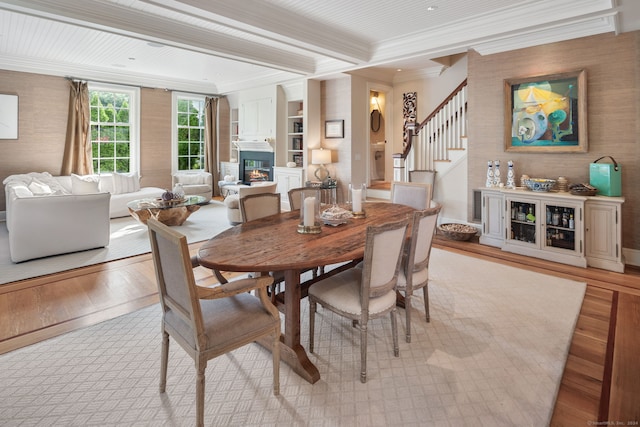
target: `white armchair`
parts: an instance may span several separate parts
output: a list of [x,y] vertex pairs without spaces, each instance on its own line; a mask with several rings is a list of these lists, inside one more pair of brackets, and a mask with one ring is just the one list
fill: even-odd
[[174,174],[172,177],[172,189],[178,183],[182,184],[185,194],[193,196],[194,195],[203,196],[210,200],[213,194],[213,181],[211,173],[203,171],[183,171]]

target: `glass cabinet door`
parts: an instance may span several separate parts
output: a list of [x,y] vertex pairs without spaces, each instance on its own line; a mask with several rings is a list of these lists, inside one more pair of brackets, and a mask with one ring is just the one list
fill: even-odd
[[538,245],[537,230],[537,218],[539,214],[539,204],[535,201],[520,200],[508,199],[507,208],[508,206],[508,228],[507,239],[514,242],[519,242],[523,244],[534,245]]
[[556,204],[549,202],[544,205],[545,213],[545,228],[544,226],[545,239],[543,245],[548,248],[556,248],[561,250],[576,251],[580,249],[577,245],[579,241],[579,234],[577,231],[577,222],[580,216],[580,211],[578,207],[565,204]]

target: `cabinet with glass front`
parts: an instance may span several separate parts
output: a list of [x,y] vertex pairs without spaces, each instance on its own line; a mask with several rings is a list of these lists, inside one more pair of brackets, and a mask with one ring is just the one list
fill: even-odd
[[538,193],[528,192],[521,196],[515,192],[505,195],[507,211],[505,217],[506,235],[503,250],[583,267],[587,265],[584,255],[582,229],[582,219],[584,204],[584,200],[575,197],[569,198],[564,198],[557,193]]

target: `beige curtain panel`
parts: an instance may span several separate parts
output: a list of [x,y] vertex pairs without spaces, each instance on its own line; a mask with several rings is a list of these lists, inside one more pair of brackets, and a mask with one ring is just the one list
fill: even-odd
[[88,137],[90,124],[90,113],[88,83],[82,82],[70,81],[70,87],[69,110],[66,135],[65,149],[61,171],[61,175],[69,175],[73,173],[81,175],[93,173],[91,147],[91,143]]

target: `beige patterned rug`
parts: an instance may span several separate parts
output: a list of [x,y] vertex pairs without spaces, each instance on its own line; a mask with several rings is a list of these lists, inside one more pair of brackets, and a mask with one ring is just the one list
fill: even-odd
[[[535,426],[548,425],[586,285],[435,249],[431,261],[431,323],[425,323],[421,297],[413,299],[415,318],[412,344],[404,342],[404,310],[399,310],[400,357],[393,358],[388,318],[371,321],[369,328],[368,383],[359,382],[359,335],[350,322],[321,309],[316,319],[316,353],[309,356],[319,369],[322,379],[312,386],[282,364],[280,397],[272,396],[271,356],[255,343],[209,362],[206,380],[205,423],[211,426],[317,425],[328,426],[477,426]],[[195,424],[195,363],[172,340],[167,393],[158,393],[160,342],[160,310],[157,305],[0,356],[0,418],[2,425],[111,426],[190,426]],[[308,316],[306,299],[303,303],[302,345],[308,346]]]
[[[5,222],[0,222],[0,284],[16,281],[71,269],[115,260],[150,252],[150,246],[147,233],[147,227],[131,217],[114,218],[110,222],[110,242],[107,247],[26,261],[16,264],[11,261],[9,251],[8,234]],[[191,243],[205,240],[230,227],[226,214],[226,209],[223,203],[218,201],[213,201],[202,207],[191,215],[184,224],[175,228],[187,236],[187,241]]]

